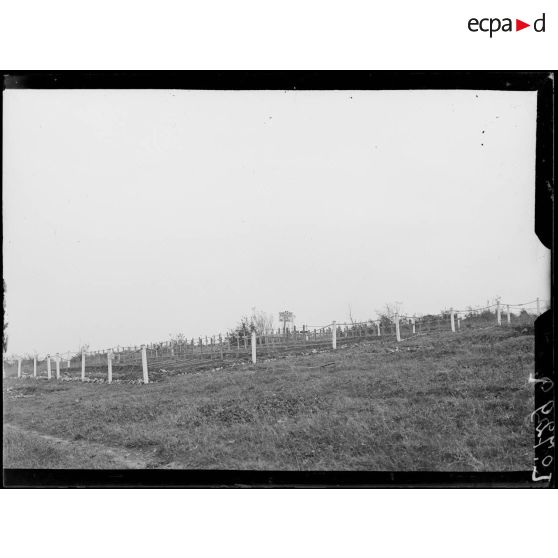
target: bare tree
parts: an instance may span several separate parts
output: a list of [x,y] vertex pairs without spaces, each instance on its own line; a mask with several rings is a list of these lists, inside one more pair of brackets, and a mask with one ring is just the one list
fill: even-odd
[[184,333],[178,332],[180,333],[173,334],[169,334],[169,336],[171,343],[176,344],[183,344],[188,342],[188,340]]
[[388,327],[391,328],[395,321],[395,314],[401,315],[403,311],[402,302],[395,301],[397,302],[389,303],[385,304],[383,309],[375,310],[381,327],[384,328]]
[[258,311],[253,306],[251,314],[242,316],[237,326],[227,333],[227,338],[232,341],[234,341],[238,338],[243,339],[250,336],[253,329],[257,335],[262,335],[274,332],[273,331],[273,315],[262,311]]
[[380,310],[376,310],[376,313],[381,321],[385,319],[390,320],[388,321],[393,321],[396,314],[402,315],[402,302],[395,302],[393,303],[389,303],[385,304],[384,308]]
[[263,311],[257,311],[253,306],[252,311],[250,318],[251,325],[253,325],[258,336],[269,333],[273,331],[273,325],[274,321],[273,314],[269,314]]

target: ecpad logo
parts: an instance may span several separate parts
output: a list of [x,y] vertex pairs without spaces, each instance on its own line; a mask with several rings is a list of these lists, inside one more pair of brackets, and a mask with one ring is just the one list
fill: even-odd
[[[480,19],[472,18],[468,22],[468,29],[472,32],[488,32],[491,39],[493,34],[500,31],[505,32],[513,32],[512,18],[484,18]],[[545,13],[543,13],[541,17],[533,22],[533,30],[536,32],[545,32]],[[532,25],[519,19],[515,19],[515,31],[520,31],[528,27]]]

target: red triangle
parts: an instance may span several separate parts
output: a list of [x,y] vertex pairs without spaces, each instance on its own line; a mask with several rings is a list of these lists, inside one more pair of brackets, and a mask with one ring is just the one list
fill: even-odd
[[523,20],[516,19],[516,31],[519,31],[526,28],[530,26],[531,25],[522,21]]

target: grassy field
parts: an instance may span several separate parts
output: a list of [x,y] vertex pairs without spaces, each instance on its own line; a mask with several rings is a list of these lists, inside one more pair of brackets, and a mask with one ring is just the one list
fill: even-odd
[[164,377],[151,384],[105,384],[7,378],[3,384],[4,414],[4,467],[83,468],[184,468],[296,470],[477,471],[531,470],[533,433],[527,417],[533,409],[532,387],[526,382],[534,362],[533,328],[491,327],[485,329],[420,335],[398,344],[391,338],[375,338],[356,344],[340,344],[338,350],[289,357],[209,371]]

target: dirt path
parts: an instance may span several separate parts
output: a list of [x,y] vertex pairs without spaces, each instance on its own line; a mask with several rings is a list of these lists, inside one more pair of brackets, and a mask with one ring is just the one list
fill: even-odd
[[89,458],[106,458],[107,466],[102,468],[112,469],[110,468],[141,469],[152,468],[157,466],[156,460],[136,452],[126,449],[108,446],[102,444],[91,442],[65,439],[31,430],[26,429],[17,425],[4,423],[4,428],[12,431],[20,433],[26,436],[39,438],[55,445],[61,448],[72,448],[72,451],[79,451]]

